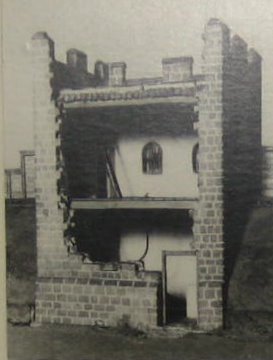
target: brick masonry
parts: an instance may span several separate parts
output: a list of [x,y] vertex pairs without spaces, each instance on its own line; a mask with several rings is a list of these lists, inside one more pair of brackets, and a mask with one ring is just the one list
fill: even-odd
[[43,33],[37,33],[33,38],[34,93],[35,129],[36,175],[36,200],[38,267],[38,272],[36,298],[36,322],[48,322],[82,324],[93,324],[112,326],[122,323],[140,328],[158,325],[157,305],[160,274],[136,272],[135,265],[120,265],[120,270],[110,271],[102,271],[99,265],[92,264],[84,265],[79,255],[68,256],[64,239],[64,231],[67,226],[66,208],[64,188],[58,186],[62,178],[63,166],[59,164],[61,160],[60,141],[58,134],[61,125],[60,118],[60,110],[56,107],[53,95],[56,88],[51,87],[54,67],[54,51],[53,42]]
[[35,155],[34,151],[20,151],[21,164],[22,178],[22,186],[24,194],[24,198],[34,198],[35,196]]
[[200,148],[199,163],[199,207],[195,215],[194,233],[198,252],[199,296],[199,324],[201,328],[210,329],[221,327],[223,323],[223,310],[225,306],[229,278],[232,271],[242,235],[249,211],[256,201],[260,192],[261,170],[261,57],[252,49],[248,50],[247,45],[237,34],[231,38],[229,28],[217,19],[211,19],[205,28],[203,58],[204,90],[200,93],[199,112],[199,144]]
[[37,282],[36,303],[36,321],[40,322],[108,326],[122,326],[127,325],[142,330],[146,330],[152,327],[156,327],[160,321],[160,317],[158,313],[158,295],[160,284],[160,273],[138,271],[135,264],[110,264],[103,270],[103,264],[83,264],[79,257],[72,255],[71,263],[68,262],[69,267],[61,276],[47,277],[40,277]]
[[36,211],[37,233],[37,262],[38,276],[43,276],[46,274],[54,274],[54,270],[61,267],[65,258],[63,243],[63,216],[62,211],[58,207],[59,198],[57,192],[57,180],[59,176],[56,166],[56,148],[55,119],[57,112],[54,99],[52,96],[53,91],[51,84],[53,79],[52,64],[54,57],[54,45],[51,39],[49,39],[45,33],[37,33],[32,37],[33,67],[34,114],[34,129],[35,133],[34,140],[36,159]]
[[[123,323],[140,328],[154,327],[160,324],[161,301],[160,296],[161,281],[160,274],[137,270],[135,264],[118,264],[117,268],[110,269],[101,264],[84,264],[79,255],[67,255],[67,233],[73,216],[69,208],[66,165],[63,159],[61,134],[66,113],[58,96],[61,89],[66,87],[79,88],[92,85],[93,76],[81,68],[79,78],[75,67],[72,74],[67,66],[56,61],[54,55],[54,43],[45,33],[36,33],[33,38],[34,100],[36,171],[37,242],[38,258],[38,269],[36,309],[36,321],[41,322],[49,322],[114,326]],[[228,279],[227,265],[224,275],[224,259],[232,256],[230,243],[238,239],[231,230],[235,227],[238,216],[242,224],[244,220],[238,215],[254,202],[259,191],[260,176],[259,159],[261,150],[260,133],[261,119],[261,57],[253,50],[248,51],[247,46],[239,37],[230,38],[230,32],[227,26],[216,19],[211,19],[205,27],[202,71],[203,75],[199,92],[199,122],[198,126],[199,146],[199,205],[194,214],[194,241],[192,246],[197,252],[198,292],[198,327],[209,331],[223,326],[224,289]],[[244,181],[242,186],[238,179],[247,180],[254,168],[257,172],[256,180]],[[255,141],[258,146],[249,147]]]
[[263,197],[266,199],[271,199],[272,201],[273,195],[273,147],[264,147],[263,152],[263,187],[262,185],[263,191]]
[[198,300],[199,322],[200,327],[208,330],[222,326],[223,321],[222,306],[223,264],[223,145],[223,125],[224,121],[223,108],[223,91],[224,73],[226,69],[226,60],[229,47],[229,29],[217,20],[212,20],[207,24],[203,37],[204,41],[203,62],[203,73],[205,77],[205,87],[200,95],[199,112],[199,125],[198,129],[199,135],[199,207],[195,214],[194,229],[196,244],[198,251]]
[[24,190],[22,186],[22,173],[21,169],[17,168],[13,169],[6,169],[5,172],[5,195],[6,199],[20,199],[24,198]]

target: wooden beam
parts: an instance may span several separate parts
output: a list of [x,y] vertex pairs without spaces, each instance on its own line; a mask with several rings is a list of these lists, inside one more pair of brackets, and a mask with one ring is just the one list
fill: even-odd
[[152,198],[153,199],[145,198],[135,198],[131,199],[127,198],[121,199],[72,199],[71,208],[77,210],[88,210],[121,209],[152,209],[182,209],[194,209],[198,200],[197,198],[188,199],[158,198],[160,199]]
[[167,250],[163,250],[163,255],[166,256],[196,256],[197,254],[197,250]]
[[194,105],[198,103],[197,97],[187,96],[171,96],[173,97],[151,98],[134,99],[120,100],[108,100],[102,101],[104,100],[92,101],[78,101],[64,102],[64,108],[69,109],[83,109],[103,107],[113,107],[136,106],[140,106],[152,104],[173,104],[178,103],[186,105]]

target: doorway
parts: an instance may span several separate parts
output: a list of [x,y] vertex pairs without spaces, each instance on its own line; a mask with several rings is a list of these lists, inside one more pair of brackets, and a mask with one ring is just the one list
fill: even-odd
[[184,324],[191,322],[196,322],[198,314],[197,309],[197,270],[196,251],[162,251],[162,271],[163,279],[162,277],[163,299],[163,325]]

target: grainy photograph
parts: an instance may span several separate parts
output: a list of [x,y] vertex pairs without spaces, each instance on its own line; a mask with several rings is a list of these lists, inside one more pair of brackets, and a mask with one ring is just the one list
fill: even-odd
[[208,359],[223,360],[250,359],[272,360],[273,356],[273,44],[273,1],[197,0],[4,0],[3,5],[2,60],[3,64],[4,162],[5,219],[7,360],[72,360],[145,359],[149,360]]

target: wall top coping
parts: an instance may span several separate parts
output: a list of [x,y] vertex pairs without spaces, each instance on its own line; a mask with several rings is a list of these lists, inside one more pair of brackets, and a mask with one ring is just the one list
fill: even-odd
[[180,57],[168,58],[163,58],[162,61],[163,64],[171,64],[184,63],[188,63],[192,64],[193,62],[193,57],[189,56],[184,56]]
[[121,62],[111,62],[107,64],[112,68],[117,67],[121,67],[126,68],[127,66],[125,62],[119,61]]
[[190,81],[171,83],[146,84],[129,86],[87,88],[76,90],[68,89],[64,89],[60,92],[59,101],[66,104],[78,103],[83,102],[86,104],[104,103],[104,104],[123,101],[123,103],[132,101],[139,102],[148,99],[164,100],[172,98],[176,98],[183,97],[180,102],[191,103],[197,103],[197,99],[196,95],[198,82],[202,82],[201,77],[199,81],[195,79]]
[[8,174],[12,174],[21,175],[22,173],[20,168],[15,168],[11,169],[5,169],[5,173]]
[[20,154],[23,156],[34,156],[35,154],[34,150],[20,150]]
[[70,54],[75,54],[85,56],[87,55],[82,51],[75,48],[71,48],[67,50],[67,53]]
[[270,146],[263,146],[262,148],[264,152],[273,152],[273,146],[272,145]]

